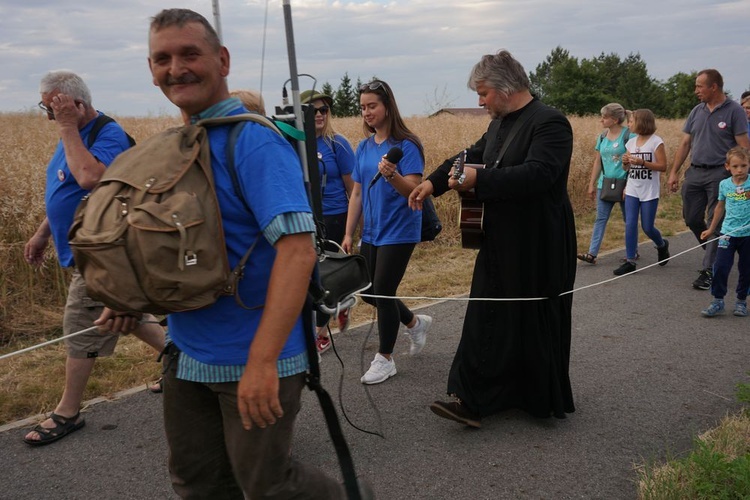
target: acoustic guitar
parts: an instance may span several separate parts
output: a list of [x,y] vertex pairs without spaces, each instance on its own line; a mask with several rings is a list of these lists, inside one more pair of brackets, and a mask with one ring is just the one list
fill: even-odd
[[[484,204],[476,199],[474,188],[469,191],[459,191],[460,203],[460,208],[458,220],[459,228],[461,232],[461,242],[463,248],[476,249],[480,248],[482,239],[483,231]],[[454,162],[454,169],[452,177],[460,182],[465,168],[483,169],[486,166],[482,164],[466,164],[466,150],[463,150],[458,156]]]

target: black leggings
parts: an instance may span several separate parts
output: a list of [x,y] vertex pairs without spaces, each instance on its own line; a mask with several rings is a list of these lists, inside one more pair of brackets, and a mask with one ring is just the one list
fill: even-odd
[[[406,269],[412,253],[415,247],[416,243],[388,245],[378,247],[362,242],[360,253],[365,257],[369,269],[372,286],[366,293],[376,295],[395,296]],[[378,352],[382,354],[392,354],[397,337],[400,323],[406,325],[413,321],[415,315],[398,299],[369,298],[362,298],[367,303],[376,306],[380,344]]]

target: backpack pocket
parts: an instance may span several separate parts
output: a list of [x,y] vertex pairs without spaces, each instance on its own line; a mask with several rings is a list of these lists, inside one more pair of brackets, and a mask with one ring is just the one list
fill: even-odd
[[195,194],[183,191],[170,193],[168,197],[150,194],[144,202],[132,208],[126,219],[130,227],[128,240],[129,250],[136,256],[133,260],[138,267],[136,270],[145,292],[153,302],[172,310],[175,302],[186,303],[180,310],[188,310],[204,306],[206,293],[215,300],[221,294],[216,292],[226,281],[229,275],[222,240],[217,232],[217,238],[206,239],[207,217],[199,197]]

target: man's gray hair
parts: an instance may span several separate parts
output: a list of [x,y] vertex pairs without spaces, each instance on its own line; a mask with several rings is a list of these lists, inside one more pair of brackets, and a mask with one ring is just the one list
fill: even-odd
[[468,82],[468,87],[472,90],[476,91],[477,86],[481,81],[490,87],[507,95],[530,89],[530,84],[529,79],[522,65],[506,50],[501,50],[496,54],[490,54],[484,55],[481,59],[472,69]]
[[150,30],[156,32],[164,28],[175,26],[182,28],[187,24],[195,22],[204,26],[206,34],[206,40],[214,49],[218,51],[222,45],[217,33],[211,24],[205,17],[198,13],[188,9],[172,8],[174,9],[165,9],[160,12],[151,19]]
[[40,93],[47,94],[56,90],[71,97],[75,100],[83,102],[87,107],[91,107],[91,93],[88,87],[81,77],[71,71],[65,70],[57,70],[48,72],[41,80],[40,85]]

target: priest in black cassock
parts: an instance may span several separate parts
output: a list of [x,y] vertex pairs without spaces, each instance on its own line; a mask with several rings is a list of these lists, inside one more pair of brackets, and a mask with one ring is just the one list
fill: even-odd
[[463,191],[474,189],[477,199],[484,205],[483,234],[474,269],[470,298],[541,298],[533,301],[470,301],[467,307],[461,339],[450,370],[447,392],[456,399],[449,402],[437,401],[429,406],[436,415],[473,427],[480,427],[482,417],[513,408],[522,409],[534,416],[563,418],[575,410],[568,371],[570,358],[572,294],[563,294],[573,289],[576,269],[576,240],[573,211],[566,190],[573,144],[571,124],[562,113],[540,102],[530,93],[528,77],[523,67],[505,50],[484,57],[472,69],[468,85],[479,95],[479,105],[485,107],[493,119],[483,137],[467,150],[466,162],[485,164],[485,169],[466,168],[461,176],[454,175],[454,157],[447,160],[410,194],[411,208],[421,208],[421,201],[432,193],[437,197],[450,190]]

